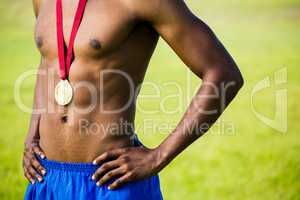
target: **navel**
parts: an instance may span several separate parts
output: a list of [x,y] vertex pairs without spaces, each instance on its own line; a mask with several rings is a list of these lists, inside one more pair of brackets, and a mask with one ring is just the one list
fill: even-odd
[[100,41],[96,39],[94,39],[90,40],[90,43],[89,43],[91,47],[97,50],[100,50],[101,49],[101,45]]
[[68,117],[69,116],[65,115],[61,117],[61,122],[63,123],[67,123],[68,121]]
[[42,48],[43,44],[43,38],[39,36],[36,38],[36,42],[37,46],[39,49]]

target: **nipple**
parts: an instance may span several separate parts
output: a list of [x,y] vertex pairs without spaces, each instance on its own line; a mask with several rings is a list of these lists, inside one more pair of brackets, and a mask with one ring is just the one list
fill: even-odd
[[97,39],[94,39],[90,40],[90,43],[91,47],[97,50],[101,49],[101,45],[100,41],[96,40]]
[[39,49],[42,48],[43,44],[43,41],[42,36],[41,38],[40,36],[36,38],[36,42],[37,46]]

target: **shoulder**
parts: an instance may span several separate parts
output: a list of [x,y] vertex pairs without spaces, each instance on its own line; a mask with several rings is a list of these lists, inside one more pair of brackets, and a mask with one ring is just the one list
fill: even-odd
[[[131,13],[140,18],[146,19],[150,19],[155,16],[156,12],[157,12],[159,7],[160,7],[161,1],[165,1],[163,0],[124,0],[120,0],[126,7]],[[169,0],[164,0],[167,1]]]
[[155,23],[165,21],[175,20],[179,20],[175,17],[185,15],[189,13],[189,10],[187,6],[184,1],[185,0],[118,0],[121,1],[127,6],[131,13],[135,14],[138,17],[147,21],[149,21]]

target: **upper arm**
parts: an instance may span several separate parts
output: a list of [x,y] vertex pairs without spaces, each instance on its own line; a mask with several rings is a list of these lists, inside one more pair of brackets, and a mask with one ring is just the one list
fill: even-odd
[[33,0],[33,3],[34,13],[37,18],[38,16],[41,3],[42,0]]
[[130,1],[140,2],[135,4],[137,15],[145,20],[149,21],[161,36],[173,49],[177,54],[194,73],[201,77],[207,72],[214,71],[222,72],[223,73],[229,70],[238,70],[232,58],[210,28],[201,20],[192,13],[186,5],[183,0],[150,0],[152,1],[144,0],[132,0]]

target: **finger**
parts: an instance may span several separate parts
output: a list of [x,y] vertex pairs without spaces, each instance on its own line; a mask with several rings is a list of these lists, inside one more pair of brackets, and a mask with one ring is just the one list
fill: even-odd
[[35,170],[40,174],[44,176],[46,174],[46,170],[45,169],[36,158],[32,158],[31,163]]
[[119,177],[125,174],[125,172],[122,168],[119,168],[115,169],[107,173],[97,182],[97,186],[103,185],[105,183],[114,178]]
[[33,153],[27,152],[25,155],[25,165],[28,169],[30,167],[34,167],[34,168],[39,174],[44,175],[46,174],[46,171],[37,159],[34,155]]
[[133,179],[130,178],[132,177],[130,173],[128,173],[124,175],[123,176],[116,180],[111,184],[108,186],[108,190],[109,189],[111,190],[116,189],[129,182]]
[[29,181],[33,184],[35,183],[34,178],[30,175],[25,167],[24,168],[24,174],[25,176],[28,180]]
[[98,180],[103,174],[104,176],[104,173],[111,170],[116,168],[120,166],[120,164],[121,164],[119,160],[115,160],[113,161],[107,162],[97,169],[93,176],[92,177],[93,180]]
[[41,176],[37,173],[33,167],[29,167],[28,169],[27,167],[29,174],[30,174],[33,179],[34,177],[40,182],[43,180]]
[[33,152],[40,156],[43,160],[44,159],[46,158],[44,153],[40,147],[39,146],[35,146],[31,149],[33,149]]
[[126,153],[126,149],[124,148],[120,149],[118,149],[103,153],[103,154],[96,158],[93,162],[93,164],[97,165],[98,164],[103,163],[104,161],[118,157],[124,153],[125,151]]

